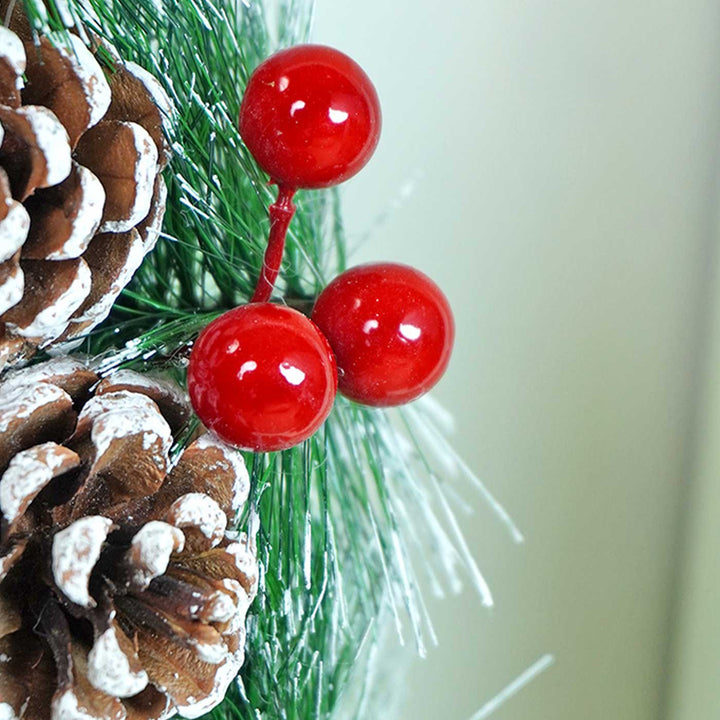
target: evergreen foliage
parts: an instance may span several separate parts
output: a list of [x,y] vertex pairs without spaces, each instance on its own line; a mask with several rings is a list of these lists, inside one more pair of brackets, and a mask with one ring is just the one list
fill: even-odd
[[[488,605],[491,596],[466,547],[453,514],[446,476],[459,465],[445,438],[442,414],[428,401],[391,412],[361,407],[340,397],[324,429],[301,446],[277,454],[245,456],[252,473],[251,509],[242,522],[243,529],[256,529],[261,572],[260,591],[250,613],[246,661],[240,680],[212,715],[219,720],[327,720],[335,718],[352,679],[357,689],[346,717],[373,717],[363,681],[377,659],[373,652],[383,632],[383,618],[391,616],[401,636],[410,627],[420,652],[431,633],[411,558],[437,591],[458,588],[458,570],[464,568]],[[136,61],[160,79],[175,106],[169,133],[174,156],[166,172],[169,194],[163,237],[121,297],[107,322],[78,350],[102,356],[104,371],[119,366],[170,369],[182,383],[187,352],[200,329],[220,313],[248,300],[260,270],[268,229],[267,208],[275,194],[239,139],[236,120],[244,86],[252,69],[275,49],[308,39],[313,11],[311,0],[286,0],[279,5],[278,26],[273,31],[263,3],[248,0],[84,0],[69,7],[89,33],[107,39],[125,59]],[[346,266],[343,231],[337,191],[300,191],[275,300],[306,308],[326,282]],[[56,9],[45,19],[36,4],[28,1],[28,13],[38,29],[62,29]],[[519,537],[500,507],[493,508]]]

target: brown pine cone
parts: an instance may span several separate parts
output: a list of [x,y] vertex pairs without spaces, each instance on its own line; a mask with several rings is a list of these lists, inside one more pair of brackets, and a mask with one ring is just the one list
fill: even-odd
[[113,72],[104,73],[91,51],[74,35],[42,37],[36,45],[31,38],[22,41],[21,19],[12,18],[19,34],[0,26],[0,366],[26,359],[39,347],[77,338],[105,319],[113,303],[158,237],[165,206],[166,189],[160,174],[169,157],[161,126],[169,114],[169,103],[156,79],[133,63],[117,62]]
[[61,358],[11,373],[0,386],[0,717],[9,720],[160,720],[177,712],[192,719],[218,705],[244,660],[245,615],[257,589],[257,569],[252,538],[227,532],[247,499],[250,482],[241,456],[208,433],[197,438],[173,463],[169,455],[175,436],[190,414],[184,396],[172,385],[123,370],[101,381],[76,359]]

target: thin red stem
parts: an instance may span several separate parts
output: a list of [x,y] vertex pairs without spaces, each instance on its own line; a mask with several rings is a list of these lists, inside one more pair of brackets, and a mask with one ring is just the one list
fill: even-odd
[[270,225],[270,230],[267,249],[264,256],[263,267],[254,293],[250,302],[265,302],[269,300],[279,272],[284,252],[285,240],[290,222],[295,212],[296,208],[292,201],[296,189],[279,185],[278,197],[275,203],[269,207]]

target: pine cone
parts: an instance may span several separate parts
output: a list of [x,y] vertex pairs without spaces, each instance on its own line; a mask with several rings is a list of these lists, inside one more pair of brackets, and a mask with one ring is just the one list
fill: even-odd
[[22,41],[25,32],[17,9],[12,21],[19,34],[0,26],[0,366],[28,358],[39,347],[77,338],[105,319],[117,297],[157,239],[165,207],[166,189],[160,174],[169,157],[161,126],[168,117],[169,103],[156,79],[136,65],[117,60],[114,70],[106,75],[92,53],[74,34]]
[[9,374],[0,387],[0,717],[10,720],[157,720],[178,713],[194,719],[219,703],[244,660],[245,614],[256,592],[257,574],[253,540],[226,532],[247,499],[249,480],[241,456],[207,433],[194,440],[173,464],[168,456],[174,438],[190,414],[184,398],[174,386],[123,370],[101,381],[76,359],[57,359]]

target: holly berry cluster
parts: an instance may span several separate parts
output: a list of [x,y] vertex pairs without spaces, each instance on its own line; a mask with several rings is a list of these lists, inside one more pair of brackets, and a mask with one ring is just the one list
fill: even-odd
[[447,367],[455,335],[451,309],[441,290],[425,274],[403,264],[379,263],[355,267],[336,277],[318,296],[310,318],[292,308],[268,302],[280,268],[287,230],[295,210],[292,200],[296,189],[330,187],[356,174],[369,160],[379,140],[381,117],[377,92],[363,70],[345,54],[323,45],[301,45],[276,53],[261,64],[251,76],[240,108],[239,129],[247,148],[278,189],[278,199],[270,208],[270,233],[262,271],[250,303],[227,312],[209,324],[200,335],[191,354],[188,378],[191,401],[202,422],[225,440],[241,448],[256,451],[284,450],[310,437],[327,418],[338,390],[354,401],[375,407],[404,404],[422,395],[438,381]]

